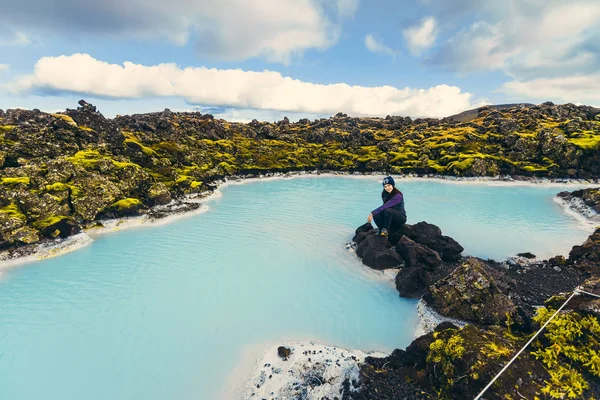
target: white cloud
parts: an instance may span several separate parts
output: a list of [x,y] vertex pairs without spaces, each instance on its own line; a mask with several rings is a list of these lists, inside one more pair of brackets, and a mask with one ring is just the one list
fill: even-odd
[[430,16],[423,19],[419,25],[408,28],[403,31],[403,33],[409,49],[412,54],[418,55],[427,50],[434,44],[438,31],[437,23],[434,17]]
[[524,96],[534,99],[550,100],[558,102],[585,103],[600,106],[600,73],[587,75],[558,77],[550,78],[539,78],[526,81],[513,81],[503,84],[500,90],[505,93],[512,96]]
[[79,0],[56,0],[50,1],[20,0],[0,14],[0,30],[13,31],[17,29],[25,34],[42,37],[56,35],[118,38],[166,39],[180,46],[192,42],[200,54],[224,60],[240,60],[261,56],[272,62],[288,63],[310,49],[327,49],[338,41],[344,19],[351,18],[357,9],[360,0],[169,0],[144,0],[142,8],[140,0],[104,0],[99,3]]
[[284,117],[288,117],[290,122],[297,122],[299,119],[306,118],[313,120],[320,118],[326,118],[331,116],[331,114],[298,113],[272,110],[250,109],[238,109],[230,108],[219,112],[201,111],[205,113],[211,113],[216,118],[218,118],[233,122],[239,122],[248,123],[255,119],[259,121],[274,122],[283,120]]
[[174,64],[162,64],[154,66],[147,66],[126,62],[122,66],[99,61],[86,54],[75,54],[70,56],[44,57],[37,62],[33,74],[20,78],[8,86],[14,93],[57,92],[83,94],[116,99],[124,98],[181,97],[190,104],[259,109],[320,114],[332,114],[340,111],[354,116],[368,115],[375,116],[400,115],[442,117],[474,107],[471,93],[462,92],[457,86],[440,85],[426,89],[397,88],[389,86],[372,87],[352,86],[342,83],[324,85],[297,80],[272,71],[252,72],[238,69],[222,70],[199,67],[180,68]]
[[[434,63],[447,65],[462,71],[483,70],[504,70],[512,74],[538,76],[542,73],[560,74],[571,73],[574,66],[593,68],[599,60],[597,43],[600,39],[600,2],[593,0],[578,0],[566,2],[559,0],[537,1],[507,0],[502,6],[489,2],[480,2],[478,14],[485,14],[488,18],[480,18],[469,26],[462,29],[448,40],[439,54],[433,59]],[[595,64],[592,59],[597,59]]]
[[386,55],[391,56],[395,59],[398,52],[392,49],[381,42],[372,34],[367,34],[365,38],[364,42],[367,49],[374,53]]
[[7,64],[0,64],[0,72],[4,71],[9,69],[9,65]]

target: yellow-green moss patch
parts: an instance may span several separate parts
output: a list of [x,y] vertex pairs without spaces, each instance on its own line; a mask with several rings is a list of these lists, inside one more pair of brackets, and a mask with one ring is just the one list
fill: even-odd
[[61,192],[70,190],[73,195],[76,196],[80,194],[80,190],[76,186],[64,183],[58,182],[55,183],[46,185],[44,189],[48,192]]
[[2,208],[0,208],[0,213],[6,214],[11,217],[14,218],[21,219],[22,221],[26,221],[26,216],[25,216],[17,205],[13,203],[10,204]]
[[64,114],[51,114],[53,117],[61,119],[71,126],[76,127],[78,126],[76,122],[69,116]]
[[15,129],[17,127],[14,125],[0,125],[0,133],[10,132],[11,131]]
[[30,178],[28,177],[3,177],[5,178],[0,178],[0,184],[11,188],[15,187],[19,185],[29,185],[30,183]]
[[596,149],[600,147],[600,134],[598,135],[585,137],[575,138],[568,138],[567,140],[574,145],[585,150],[591,150]]
[[119,211],[123,211],[138,207],[142,205],[142,203],[139,199],[133,198],[125,198],[114,203],[109,208],[114,209]]
[[79,165],[85,168],[94,168],[98,163],[102,157],[98,151],[89,149],[87,150],[82,150],[78,152],[72,156],[65,159],[75,165]]
[[65,216],[51,216],[39,221],[36,221],[32,224],[34,228],[39,230],[42,231],[49,227],[50,227],[64,220],[65,219],[72,219],[72,218]]

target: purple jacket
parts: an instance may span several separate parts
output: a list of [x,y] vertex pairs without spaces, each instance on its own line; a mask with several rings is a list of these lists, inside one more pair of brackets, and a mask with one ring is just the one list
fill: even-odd
[[404,213],[404,204],[403,206],[404,200],[402,194],[398,193],[395,194],[395,195],[381,206],[371,212],[374,215],[378,214],[384,210],[391,207],[395,208]]

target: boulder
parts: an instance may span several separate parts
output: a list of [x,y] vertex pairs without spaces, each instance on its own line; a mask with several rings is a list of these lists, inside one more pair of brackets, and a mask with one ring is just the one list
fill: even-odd
[[395,279],[395,285],[401,297],[408,298],[420,298],[425,293],[430,284],[431,277],[429,272],[421,268],[415,267],[407,267],[400,270]]
[[356,254],[361,258],[362,258],[368,249],[373,249],[379,251],[383,251],[388,249],[391,247],[386,237],[375,234],[369,234],[361,241],[356,250]]
[[355,230],[355,235],[352,240],[354,242],[358,245],[369,235],[374,233],[378,231],[370,224],[372,223],[365,223]]
[[7,235],[8,242],[14,243],[31,244],[38,242],[40,240],[40,236],[38,231],[34,229],[27,226],[24,226],[12,232]]
[[161,182],[157,182],[148,189],[148,198],[152,205],[161,205],[168,204],[172,200],[170,192],[165,184]]
[[445,316],[484,325],[503,325],[509,315],[516,320],[521,318],[517,312],[517,308],[508,295],[511,287],[515,285],[514,281],[486,265],[484,261],[476,258],[470,257],[447,277],[430,286],[429,291],[423,298],[434,310]]
[[397,268],[405,262],[400,255],[392,248],[387,237],[378,235],[377,232],[369,222],[357,228],[353,239],[358,245],[356,248],[356,254],[361,258],[363,263],[373,269],[381,270],[391,268]]
[[537,256],[530,252],[526,252],[522,253],[518,253],[517,256],[529,259],[535,259],[536,257]]
[[600,263],[600,228],[597,228],[593,234],[589,236],[587,240],[581,246],[573,246],[569,254],[569,261],[583,268],[591,269],[598,273],[598,266]]
[[377,246],[367,248],[363,255],[362,260],[363,263],[371,268],[380,270],[400,267],[404,262],[401,256],[394,250],[386,247]]
[[461,254],[464,249],[460,244],[450,237],[442,235],[441,229],[435,225],[423,221],[413,225],[405,225],[404,229],[405,231],[404,235],[416,242],[426,246],[434,250],[438,253],[442,260],[447,261],[457,261],[461,259]]
[[437,252],[404,236],[403,236],[396,246],[396,250],[403,258],[407,268],[416,267],[424,269],[428,271],[434,271],[442,264],[442,260]]
[[109,210],[111,214],[116,217],[122,217],[139,215],[148,210],[139,199],[133,198],[125,198],[127,199],[122,199],[112,204]]
[[289,348],[284,346],[279,346],[277,350],[278,352],[278,356],[285,361],[287,361],[292,352],[293,351]]
[[53,216],[42,221],[38,221],[33,224],[34,228],[38,229],[44,237],[53,238],[59,237],[64,238],[73,235],[81,231],[81,228],[73,218],[66,216]]

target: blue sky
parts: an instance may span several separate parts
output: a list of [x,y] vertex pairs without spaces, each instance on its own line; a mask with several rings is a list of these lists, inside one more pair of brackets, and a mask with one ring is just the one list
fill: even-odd
[[594,0],[445,0],[194,0],[102,0],[8,0],[0,16],[0,109],[20,107],[53,111],[75,108],[81,97],[94,104],[107,116],[155,111],[169,108],[174,111],[201,110],[232,121],[269,120],[328,117],[339,111],[355,116],[408,115],[412,117],[443,117],[485,104],[550,101],[600,106],[600,1]]

